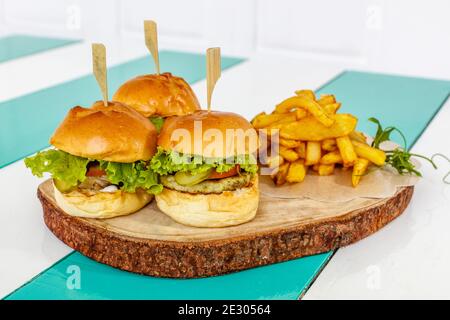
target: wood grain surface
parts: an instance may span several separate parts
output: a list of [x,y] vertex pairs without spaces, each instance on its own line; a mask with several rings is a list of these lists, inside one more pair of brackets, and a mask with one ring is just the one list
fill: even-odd
[[375,232],[404,212],[412,196],[414,187],[401,187],[393,197],[386,199],[358,199],[339,204],[315,201],[306,199],[278,199],[262,195],[258,212],[256,218],[248,223],[237,226],[224,228],[198,228],[181,225],[159,211],[154,202],[133,215],[102,220],[73,217],[66,214],[56,205],[53,194],[52,182],[48,180],[38,187],[38,196],[43,206],[45,223],[56,236],[72,248],[93,259],[120,269],[153,276],[183,278],[203,277],[217,275],[297,258],[329,251],[355,242]]

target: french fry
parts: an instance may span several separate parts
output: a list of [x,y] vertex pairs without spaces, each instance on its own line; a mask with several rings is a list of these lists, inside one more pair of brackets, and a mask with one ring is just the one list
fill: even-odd
[[262,135],[261,138],[264,139],[264,138],[270,143],[271,140],[275,138],[274,137],[278,136],[279,139],[279,133],[280,129],[275,127],[275,128],[268,127],[266,128],[259,128],[259,134]]
[[262,116],[267,115],[266,112],[261,112],[259,113],[253,117],[253,118],[250,122],[252,125],[254,121],[258,118]]
[[295,111],[297,120],[299,120],[306,117],[308,114],[306,110],[305,109],[297,108]]
[[286,181],[290,183],[295,183],[302,182],[304,179],[306,175],[306,168],[302,159],[300,159],[291,163],[286,177]]
[[306,157],[306,143],[301,141],[299,146],[295,148],[295,152],[296,151],[300,158],[305,159]]
[[313,100],[317,100],[316,99],[314,92],[311,90],[298,90],[294,92],[296,93],[295,94],[299,96],[303,95],[308,97]]
[[267,114],[263,112],[254,117],[250,124],[252,124],[254,128],[258,129],[267,127],[281,120],[288,119],[292,119],[292,121],[296,121],[296,114],[294,113],[280,114]]
[[335,150],[326,154],[321,158],[320,163],[325,165],[338,164],[342,164],[343,162],[343,160],[339,150]]
[[267,159],[267,163],[270,169],[271,168],[276,168],[280,166],[284,163],[284,160],[282,156],[278,155],[273,155],[275,156],[270,157]]
[[384,151],[369,146],[366,137],[362,132],[356,131],[357,118],[350,114],[337,114],[342,104],[336,101],[335,95],[322,95],[317,98],[312,90],[298,90],[293,97],[284,100],[276,106],[274,111],[270,114],[263,112],[258,114],[251,122],[255,129],[264,129],[259,132],[260,138],[265,137],[267,143],[261,147],[270,150],[269,143],[278,142],[279,154],[269,157],[260,158],[260,161],[271,169],[271,177],[276,185],[281,185],[287,183],[298,183],[304,180],[309,168],[321,176],[333,175],[336,165],[343,165],[341,170],[348,171],[352,170],[351,186],[356,187],[367,170],[368,166],[372,163],[381,166],[386,162],[386,155]]
[[350,134],[355,129],[357,122],[357,118],[349,114],[334,114],[335,123],[331,127],[326,127],[313,117],[309,116],[292,123],[279,125],[280,126],[273,126],[280,129],[280,137],[287,139],[292,139],[304,141],[321,141],[325,139],[334,138]]
[[342,136],[344,137],[340,137],[336,138],[337,145],[339,150],[342,157],[343,162],[344,166],[349,167],[353,165],[357,158],[357,155],[353,147],[353,145],[349,137],[347,136]]
[[325,105],[336,103],[336,99],[335,99],[334,95],[329,95],[330,94],[326,95],[321,95],[321,96],[317,102],[322,106],[327,106]]
[[298,105],[297,100],[298,96],[295,96],[288,98],[277,104],[273,112],[273,114],[279,114],[288,113],[292,111],[292,109],[297,108],[298,108]]
[[258,128],[262,128],[266,126],[266,123],[264,123],[267,118],[267,116],[266,112],[260,112],[262,113],[258,113],[250,122],[256,129]]
[[332,138],[328,139],[326,139],[321,142],[321,146],[323,150],[329,151],[333,151],[337,149],[337,147],[336,140]]
[[280,119],[267,126],[267,128],[275,128],[279,126],[291,123],[296,121],[297,119],[294,111],[293,113],[283,114],[285,116]]
[[364,134],[358,131],[354,131],[349,134],[349,138],[352,140],[357,141],[362,143],[367,144],[367,142],[366,138]]
[[282,157],[286,160],[290,162],[292,162],[298,159],[299,157],[299,156],[294,150],[286,148],[287,147],[280,146],[279,152]]
[[287,148],[291,148],[290,149],[298,147],[301,143],[301,141],[297,140],[286,139],[280,138],[279,140],[279,144]]
[[332,126],[334,122],[334,118],[330,117],[318,103],[307,96],[303,95],[291,97],[283,101],[277,105],[274,112],[277,114],[290,112],[294,108],[302,108],[306,110],[310,113],[322,124],[326,127]]
[[334,103],[323,106],[323,108],[325,111],[326,112],[331,115],[331,114],[335,114],[339,109],[341,105],[341,103],[337,102],[338,103]]
[[319,175],[322,176],[327,176],[333,174],[334,169],[335,165],[333,164],[320,164],[318,170]]
[[275,175],[274,177],[274,181],[276,185],[281,185],[285,183],[286,182],[286,178],[289,168],[289,163],[284,163],[284,164],[280,166],[278,171]]
[[370,162],[366,159],[362,158],[358,158],[355,162],[353,167],[352,176],[352,186],[355,187],[359,184],[362,175],[364,175],[368,167],[369,163]]
[[305,165],[313,165],[319,163],[321,158],[321,146],[320,142],[312,141],[308,141],[306,145],[306,152]]
[[379,149],[374,148],[364,143],[359,142],[353,140],[352,143],[355,151],[358,157],[363,158],[368,160],[376,165],[380,166],[384,165],[386,159],[386,155],[385,152]]

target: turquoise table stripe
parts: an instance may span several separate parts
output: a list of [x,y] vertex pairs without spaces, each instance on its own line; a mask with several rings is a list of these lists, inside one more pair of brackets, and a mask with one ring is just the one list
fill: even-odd
[[10,60],[26,56],[48,50],[80,42],[79,40],[73,40],[54,38],[42,37],[23,35],[13,35],[0,38],[0,63]]
[[[128,273],[95,262],[75,252],[66,257],[7,297],[7,299],[224,299],[228,298],[243,299],[296,299],[303,293],[331,257],[332,252],[221,276],[202,279],[180,280],[155,278]],[[360,117],[360,130],[374,132],[365,119],[371,115],[376,116],[387,125],[395,125],[401,128],[411,142],[416,140],[442,105],[450,91],[450,82],[353,72],[346,72],[319,90],[324,93],[334,93],[343,104],[342,112],[352,112]],[[79,267],[81,275],[81,289],[68,290],[67,283],[70,278],[71,265]]]
[[[277,264],[211,278],[177,280],[164,278],[156,278],[129,273],[101,264],[74,252],[56,264],[29,283],[6,298],[7,300],[24,299],[207,299],[296,299],[303,288],[311,280],[310,276],[315,274],[323,259],[321,255],[308,257],[285,263]],[[66,284],[72,271],[73,266],[79,267],[81,276],[81,288],[77,290],[69,290]]]
[[[405,134],[409,148],[416,142],[445,102],[450,94],[450,81],[444,81],[370,73],[351,71],[342,73],[342,74],[319,89],[316,93],[323,94],[328,93],[335,94],[337,100],[342,102],[341,113],[350,113],[358,116],[358,129],[373,136],[376,132],[375,124],[368,121],[368,117],[374,117],[380,120],[384,127],[391,126],[397,127]],[[316,269],[322,270],[335,252],[331,251],[322,255]],[[400,136],[393,134],[391,139],[400,144],[404,143]],[[301,294],[302,296],[309,287],[304,287]]]
[[[100,92],[93,76],[89,75],[81,78],[11,100],[0,103],[0,168],[48,146],[48,139],[70,108],[76,105],[90,106],[93,101],[101,99]],[[160,55],[161,69],[170,71],[185,78],[188,82],[192,83],[204,79],[206,72],[205,61],[203,55],[162,51]],[[144,57],[108,69],[108,81],[111,94],[127,79],[146,72],[150,73],[154,70],[151,61],[148,57]],[[241,59],[223,57],[221,66],[226,69],[242,61]]]
[[[384,126],[396,126],[405,134],[408,141],[408,147],[413,145],[446,100],[450,92],[450,81],[434,80],[428,79],[397,76],[382,74],[349,71],[342,74],[336,80],[331,82],[319,90],[319,93],[332,93],[336,95],[337,100],[342,102],[342,106],[339,112],[355,114],[358,118],[358,130],[374,135],[376,131],[375,125],[367,120],[370,116],[378,118]],[[392,136],[400,144],[399,136]]]

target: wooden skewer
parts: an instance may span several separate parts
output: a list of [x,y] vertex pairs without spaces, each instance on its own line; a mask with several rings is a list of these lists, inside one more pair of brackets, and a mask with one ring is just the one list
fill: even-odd
[[153,58],[156,70],[156,72],[159,76],[160,72],[159,56],[158,49],[157,25],[155,21],[151,20],[145,20],[144,23],[145,43]]
[[206,57],[207,61],[207,105],[208,113],[211,109],[211,101],[212,95],[216,82],[220,78],[221,74],[221,61],[220,48],[216,47],[207,49]]
[[102,93],[103,100],[104,106],[108,106],[108,90],[107,79],[106,56],[106,49],[104,45],[100,43],[92,43],[92,50],[93,72]]

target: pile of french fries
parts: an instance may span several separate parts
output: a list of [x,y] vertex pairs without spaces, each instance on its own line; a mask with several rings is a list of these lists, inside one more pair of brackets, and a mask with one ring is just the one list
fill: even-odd
[[361,178],[366,172],[370,165],[382,166],[385,162],[386,156],[384,151],[369,146],[364,135],[356,130],[357,118],[350,114],[338,114],[341,103],[337,102],[334,95],[322,95],[317,99],[313,91],[309,90],[300,90],[295,92],[296,95],[279,103],[271,114],[260,113],[251,121],[255,129],[266,129],[266,136],[271,137],[275,132],[279,135],[278,144],[279,154],[270,154],[266,162],[269,167],[274,169],[272,177],[276,185],[302,182],[305,178],[306,174],[310,170],[321,176],[332,175],[336,167],[341,167],[345,170],[352,170],[351,184],[355,187],[359,184]]

